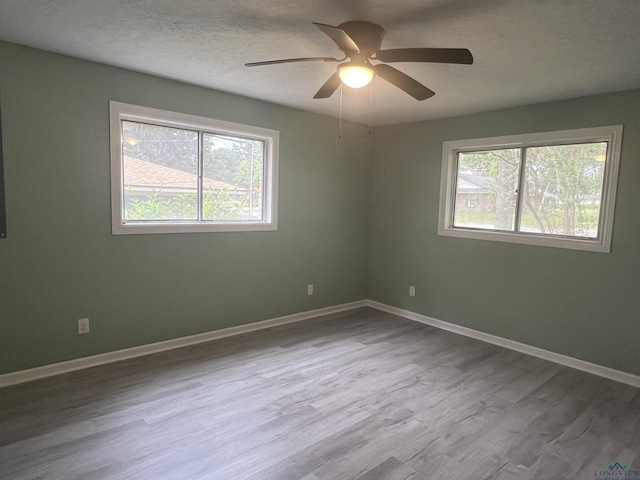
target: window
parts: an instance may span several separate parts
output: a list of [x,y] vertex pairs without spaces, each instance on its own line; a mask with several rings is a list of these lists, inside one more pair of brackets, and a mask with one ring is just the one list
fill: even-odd
[[439,224],[438,235],[605,252],[610,252],[610,248],[622,131],[622,126],[610,126],[566,131],[444,142]]
[[277,182],[279,132],[271,130],[110,101],[112,209],[112,234],[170,233],[232,231],[276,230]]

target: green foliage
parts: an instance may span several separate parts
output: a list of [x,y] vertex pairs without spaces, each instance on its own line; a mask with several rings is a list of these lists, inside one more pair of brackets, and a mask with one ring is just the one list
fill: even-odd
[[[524,171],[523,213],[521,220],[521,229],[553,234],[577,236],[595,236],[599,219],[599,204],[604,172],[604,162],[597,160],[606,154],[606,142],[535,147],[526,148],[526,161]],[[504,149],[484,152],[464,152],[459,159],[459,172],[482,174],[491,181],[486,184],[495,203],[495,228],[510,228],[515,214],[516,196],[521,168],[520,149]]]
[[[247,220],[261,218],[262,206],[264,142],[209,133],[133,122],[123,122],[123,153],[127,156],[188,173],[196,178],[199,144],[202,140],[202,174],[205,180],[213,180],[227,184],[228,188],[204,190],[201,196],[202,220]],[[157,190],[145,197],[143,192],[130,192],[125,214],[126,220],[169,220],[174,219],[193,220],[198,218],[199,203],[195,193],[172,194],[162,189],[163,181],[150,178],[152,184],[156,182]]]
[[133,198],[125,213],[126,220],[158,220],[181,219],[192,219],[196,217],[195,194],[181,194],[175,197],[164,198],[159,191],[155,191],[144,199]]
[[[456,212],[456,225],[484,225],[498,228],[496,222],[496,215],[495,211],[466,211]],[[595,207],[585,207],[580,210],[580,222],[584,225],[597,225],[599,213],[599,208]],[[524,231],[540,231],[536,218],[532,213],[524,213],[521,218],[521,229]],[[564,209],[558,209],[548,213],[547,218],[554,219],[549,223],[557,225],[561,225],[564,218]]]
[[456,212],[456,224],[461,225],[467,224],[486,225],[495,225],[496,220],[496,216],[495,212],[479,211],[462,211],[460,212]]
[[245,209],[246,199],[246,193],[239,198],[230,194],[228,189],[211,192],[206,192],[203,196],[203,219],[208,220],[225,220],[242,219],[245,217],[243,213]]
[[598,217],[592,213],[594,206],[600,199],[605,164],[596,160],[597,156],[606,154],[606,144],[582,144],[550,147],[529,148],[526,167],[525,211],[530,212],[535,218],[538,229],[543,232],[571,235],[590,236],[597,229]]
[[262,170],[263,146],[262,142],[252,142],[250,155],[245,156],[238,166],[236,173],[236,185],[237,185],[247,190],[247,207],[250,213],[251,218],[261,215],[261,196],[263,188],[263,175]]
[[[168,197],[163,197],[160,191],[156,191],[144,199],[133,199],[127,208],[125,214],[126,220],[193,220],[197,218],[197,205],[195,193],[186,193]],[[227,189],[203,193],[203,220],[238,220],[247,218],[248,204],[248,195],[231,192]]]

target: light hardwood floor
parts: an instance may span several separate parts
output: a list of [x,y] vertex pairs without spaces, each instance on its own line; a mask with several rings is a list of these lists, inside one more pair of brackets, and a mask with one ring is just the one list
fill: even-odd
[[594,473],[613,461],[640,464],[640,393],[638,389],[367,308],[342,313],[1,389],[0,394],[0,477],[4,479],[146,479],[313,480],[496,479],[594,479]]

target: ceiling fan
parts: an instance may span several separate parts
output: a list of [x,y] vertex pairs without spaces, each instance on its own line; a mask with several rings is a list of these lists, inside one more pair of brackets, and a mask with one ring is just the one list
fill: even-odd
[[[353,88],[359,88],[369,84],[375,75],[387,81],[405,92],[417,100],[424,100],[431,97],[436,93],[414,79],[386,63],[401,62],[425,62],[463,64],[473,64],[473,57],[469,49],[447,48],[410,48],[381,50],[381,44],[385,32],[382,27],[374,23],[363,21],[348,21],[336,27],[314,22],[313,24],[333,40],[346,56],[341,59],[330,57],[317,57],[295,58],[248,63],[244,64],[248,67],[307,61],[344,62],[338,65],[337,70],[322,86],[314,96],[315,99],[329,98],[338,88],[342,82]],[[372,64],[370,60],[384,62],[379,64]]]

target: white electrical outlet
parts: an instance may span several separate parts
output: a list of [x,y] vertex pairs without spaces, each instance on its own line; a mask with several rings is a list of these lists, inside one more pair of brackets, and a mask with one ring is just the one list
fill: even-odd
[[313,284],[309,284],[307,287],[307,294],[309,295],[313,295],[314,291],[314,286]]
[[409,286],[409,296],[415,296],[415,286]]
[[90,332],[89,318],[78,319],[78,334],[86,334]]

